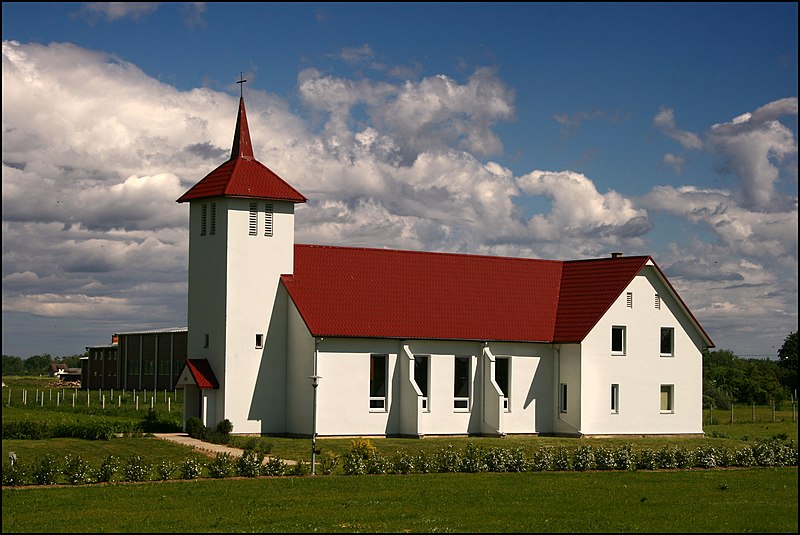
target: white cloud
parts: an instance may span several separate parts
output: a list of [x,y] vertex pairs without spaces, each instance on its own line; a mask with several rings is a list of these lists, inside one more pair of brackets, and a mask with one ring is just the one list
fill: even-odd
[[679,129],[677,128],[673,109],[667,108],[662,108],[654,119],[654,125],[666,135],[675,140],[685,149],[698,150],[703,147],[703,142],[697,134]]
[[780,171],[778,165],[790,156],[796,155],[797,147],[793,131],[778,121],[783,116],[796,116],[798,112],[797,97],[783,99],[769,103],[752,112],[741,115],[728,122],[713,125],[707,133],[708,142],[711,148],[721,159],[721,169],[734,174],[740,178],[740,202],[748,208],[762,211],[783,210],[787,208],[775,196],[775,184],[779,177]]
[[84,4],[81,9],[87,16],[89,21],[93,22],[99,17],[105,18],[108,21],[115,21],[126,18],[137,20],[157,10],[162,2],[90,2]]

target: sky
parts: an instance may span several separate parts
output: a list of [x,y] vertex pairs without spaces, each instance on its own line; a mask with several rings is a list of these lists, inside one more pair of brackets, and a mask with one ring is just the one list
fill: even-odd
[[797,3],[40,3],[2,2],[2,353],[17,356],[82,354],[87,346],[107,344],[113,333],[187,326],[188,206],[175,200],[229,157],[241,89],[244,95],[255,157],[310,199],[296,210],[296,242],[565,260],[606,257],[612,252],[652,256],[717,347],[740,355],[773,357],[798,323],[798,58]]

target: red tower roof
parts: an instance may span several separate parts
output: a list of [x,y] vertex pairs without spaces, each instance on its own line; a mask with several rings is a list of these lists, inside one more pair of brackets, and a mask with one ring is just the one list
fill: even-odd
[[180,203],[197,199],[220,196],[254,198],[288,201],[298,203],[306,202],[306,198],[271,170],[259,162],[254,157],[243,97],[240,97],[239,108],[230,159],[218,167],[197,183],[176,201]]

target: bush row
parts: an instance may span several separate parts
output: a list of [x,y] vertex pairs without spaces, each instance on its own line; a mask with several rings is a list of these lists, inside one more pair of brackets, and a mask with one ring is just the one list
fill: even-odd
[[205,476],[210,478],[303,475],[309,472],[308,463],[301,462],[291,465],[276,457],[270,458],[265,462],[262,454],[249,450],[239,457],[233,457],[227,453],[218,453],[213,460],[205,462],[195,457],[189,457],[180,464],[169,461],[162,461],[157,464],[148,462],[138,454],[133,455],[124,462],[120,459],[112,455],[107,456],[98,468],[94,468],[79,455],[75,456],[68,454],[60,462],[50,454],[46,454],[43,458],[27,463],[15,458],[3,463],[2,472],[2,482],[4,486],[105,483],[115,481],[128,482],[161,481],[173,479],[190,480]]
[[93,440],[108,440],[116,434],[134,435],[144,433],[167,432],[181,432],[181,425],[174,421],[162,419],[155,411],[149,411],[140,421],[109,417],[101,417],[68,421],[30,420],[26,419],[14,420],[2,423],[2,439],[38,440],[52,438],[77,438]]
[[[723,467],[798,466],[797,442],[772,439],[756,440],[754,445],[731,450],[724,447],[702,446],[695,449],[673,446],[656,450],[644,448],[635,451],[630,444],[614,447],[583,445],[576,448],[544,447],[529,455],[521,448],[483,447],[469,443],[461,451],[450,444],[430,453],[422,451],[416,455],[403,451],[390,458],[380,454],[368,439],[357,439],[348,452],[339,457],[329,452],[319,458],[319,472],[329,476],[340,463],[344,475],[464,472],[500,472],[681,469]],[[67,455],[60,463],[50,455],[27,464],[11,457],[3,464],[2,481],[5,486],[98,483],[116,481],[134,482],[176,479],[193,479],[205,476],[210,478],[303,475],[309,474],[309,464],[303,461],[290,465],[275,456],[264,462],[264,453],[256,450],[245,450],[240,458],[219,452],[213,460],[204,462],[194,457],[188,458],[180,465],[167,461],[152,465],[138,455],[131,456],[125,463],[111,455],[106,457],[99,468],[94,469],[80,456]]]
[[794,441],[784,442],[772,439],[756,440],[754,445],[732,450],[722,447],[702,446],[695,449],[673,446],[654,450],[646,448],[636,450],[629,444],[617,447],[585,445],[576,448],[556,447],[542,447],[529,456],[522,448],[483,447],[469,443],[462,451],[448,445],[432,453],[421,452],[416,455],[401,451],[392,457],[380,455],[368,439],[354,441],[353,446],[342,458],[342,472],[346,475],[379,474],[400,474],[440,472],[526,472],[531,471],[642,470],[769,466],[798,466],[798,447]]

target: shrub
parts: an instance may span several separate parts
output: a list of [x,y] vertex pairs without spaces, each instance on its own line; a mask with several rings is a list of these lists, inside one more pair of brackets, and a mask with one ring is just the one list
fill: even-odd
[[584,471],[593,469],[595,464],[594,452],[592,446],[580,446],[574,451],[573,458],[573,468],[577,471]]
[[159,480],[165,481],[171,479],[173,474],[177,467],[174,462],[168,461],[162,461],[156,468],[156,472],[158,476]]
[[571,455],[569,450],[565,448],[560,446],[556,451],[553,460],[553,470],[562,471],[570,471],[573,467]]
[[191,457],[186,459],[181,467],[181,478],[191,480],[200,477],[204,464],[198,459],[194,457]]
[[128,460],[123,469],[123,476],[125,481],[130,482],[140,482],[149,480],[151,468],[143,459],[140,455],[134,453]]
[[409,474],[413,472],[415,463],[414,464],[415,457],[407,452],[405,451],[399,451],[392,461],[391,473],[398,474]]
[[27,467],[21,461],[17,461],[12,464],[4,462],[2,466],[2,485],[7,486],[18,486],[27,484],[29,475]]
[[310,468],[309,463],[302,460],[298,460],[296,464],[292,465],[288,470],[288,475],[297,476],[301,476],[306,475],[310,473]]
[[466,472],[475,473],[489,470],[484,458],[485,456],[483,447],[477,446],[470,442],[467,445],[463,453],[458,467],[460,472]]
[[216,430],[217,433],[225,435],[229,435],[233,429],[233,424],[227,418],[217,423]]
[[241,456],[237,460],[237,474],[244,477],[255,477],[260,475],[261,466],[263,461],[264,454],[258,453],[254,450],[245,450]]
[[110,482],[119,469],[119,459],[112,455],[107,455],[103,461],[97,473],[97,482]]
[[42,485],[49,485],[57,483],[57,477],[60,471],[54,458],[48,453],[44,457],[37,466],[35,465],[31,472],[35,484]]
[[441,473],[454,472],[458,472],[461,464],[461,453],[457,450],[452,445],[448,444],[434,453],[434,471]]
[[64,467],[62,471],[67,482],[73,485],[90,482],[91,470],[89,464],[84,460],[80,454],[74,457],[70,454],[68,454],[65,459]]
[[638,453],[636,457],[636,461],[635,465],[637,470],[656,470],[658,467],[657,461],[655,453],[651,449],[647,448],[642,448]]
[[595,450],[594,454],[595,458],[595,467],[599,470],[613,470],[616,466],[613,451],[602,446],[598,446]]
[[[271,476],[280,476],[285,475],[287,469],[287,465],[284,461],[277,457],[270,457],[263,465],[261,471],[262,475]],[[324,469],[324,462],[323,465],[323,472],[326,473]]]
[[433,471],[434,461],[425,451],[420,451],[418,455],[415,456],[413,461],[415,468],[418,473],[429,473]]
[[614,452],[615,465],[618,470],[634,470],[636,467],[636,461],[632,446],[631,444],[625,444],[625,445],[618,447]]
[[190,437],[195,438],[202,440],[207,436],[207,429],[203,423],[199,418],[195,417],[189,417],[186,422],[186,432]]
[[229,453],[217,453],[215,458],[207,464],[208,475],[213,478],[223,478],[228,477],[235,473],[236,464]]
[[546,447],[537,450],[534,454],[530,462],[529,467],[530,471],[544,471],[552,469],[554,457],[552,448]]

